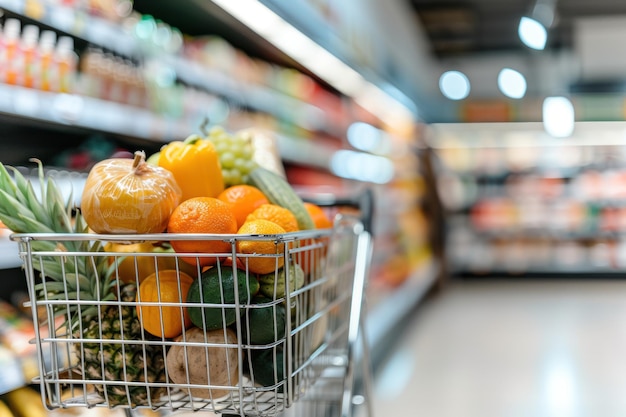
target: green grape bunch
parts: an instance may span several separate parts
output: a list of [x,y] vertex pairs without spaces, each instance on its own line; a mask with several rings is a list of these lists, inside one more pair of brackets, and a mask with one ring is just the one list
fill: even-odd
[[257,167],[257,163],[253,160],[254,154],[254,149],[250,133],[246,132],[240,132],[233,134],[229,133],[222,126],[213,126],[207,133],[207,138],[213,142],[220,161],[222,172],[223,180],[226,187],[246,183],[248,179],[248,175],[253,169]]

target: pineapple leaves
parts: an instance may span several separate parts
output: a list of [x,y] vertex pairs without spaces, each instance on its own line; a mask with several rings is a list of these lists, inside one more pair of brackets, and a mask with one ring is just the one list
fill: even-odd
[[13,231],[19,233],[28,231],[27,227],[23,219],[26,218],[31,219],[35,217],[34,213],[21,203],[14,195],[10,195],[5,189],[0,189],[0,220]]
[[16,186],[12,179],[10,174],[2,163],[0,163],[0,190],[7,190],[7,194],[8,193],[12,195],[15,195],[16,191]]

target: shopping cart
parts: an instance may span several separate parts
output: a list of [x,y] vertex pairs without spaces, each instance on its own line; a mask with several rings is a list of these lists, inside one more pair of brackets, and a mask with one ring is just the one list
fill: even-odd
[[[333,228],[272,235],[151,234],[147,235],[56,234],[14,234],[24,264],[36,333],[35,338],[40,374],[36,381],[40,386],[43,402],[47,408],[95,407],[122,408],[130,416],[138,407],[171,412],[206,411],[231,416],[353,416],[355,409],[352,404],[364,399],[367,414],[371,416],[370,367],[363,322],[364,293],[371,256],[371,220],[372,194],[369,190],[355,198],[316,200],[321,206],[351,206],[359,210],[358,214],[337,213]],[[124,252],[119,244],[156,241],[163,245],[184,241],[219,241],[228,243],[228,251],[211,253],[176,253],[171,250]],[[158,298],[142,299],[140,269],[152,267]],[[243,241],[270,244],[276,249],[268,253],[245,253],[239,250]],[[189,301],[189,294],[183,286],[183,273],[197,280],[200,300]],[[256,274],[249,267],[259,259],[275,263],[275,272]],[[166,336],[166,327],[181,325],[181,336]],[[157,323],[157,331],[146,331],[147,319]],[[217,284],[206,284],[205,275],[217,276]],[[166,284],[166,275],[175,274],[179,280]],[[197,320],[188,325],[192,309]],[[356,386],[363,389],[364,396],[356,395]],[[214,267],[203,267],[209,257]],[[88,291],[98,297],[84,297]],[[167,284],[169,293],[161,292]]]

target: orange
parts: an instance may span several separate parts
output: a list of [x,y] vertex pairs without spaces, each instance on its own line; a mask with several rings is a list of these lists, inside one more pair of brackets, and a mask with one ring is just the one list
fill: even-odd
[[319,206],[309,202],[304,202],[305,207],[312,219],[315,225],[315,229],[333,228],[333,223],[327,215],[325,211]]
[[282,227],[287,232],[294,232],[299,230],[297,219],[291,211],[281,206],[273,204],[263,204],[247,216],[246,221],[261,219],[267,220],[275,223]]
[[269,201],[262,191],[255,187],[250,185],[241,184],[229,187],[217,196],[218,199],[232,205],[232,209],[237,221],[238,228],[245,222],[248,215],[257,208],[264,204],[268,204]]
[[[324,245],[321,248],[317,249],[312,248],[298,253],[296,257],[298,262],[301,266],[306,274],[319,274],[322,270],[322,260],[326,254],[329,242],[327,237],[316,239],[306,239],[301,242],[304,247],[317,243],[321,243]],[[324,229],[333,227],[333,223],[328,216],[323,208],[315,204],[308,202],[304,202],[305,209],[307,210],[315,225],[315,229]]]
[[[241,257],[242,264],[247,266],[249,271],[258,274],[265,274],[270,273],[283,266],[284,262],[283,254],[284,252],[284,243],[276,244],[274,238],[270,237],[266,239],[256,240],[241,240],[237,242],[237,250],[239,254],[256,255],[279,255],[275,257],[267,256],[257,256]],[[284,234],[285,230],[277,224],[267,220],[261,219],[256,219],[244,223],[237,233],[239,234],[262,235]]]
[[[183,233],[230,234],[237,234],[237,222],[230,205],[216,198],[210,197],[197,197],[186,200],[176,207],[170,217],[167,229],[168,233]],[[171,240],[171,246],[176,252],[209,253],[227,253],[220,256],[227,256],[231,251],[231,244],[215,237],[202,240]],[[216,264],[217,257],[183,257],[182,259],[195,266],[197,259],[201,266]]]
[[192,324],[186,309],[182,305],[178,306],[143,305],[142,303],[182,303],[186,302],[188,291],[194,281],[191,277],[182,271],[170,270],[164,270],[151,274],[142,281],[135,299],[139,302],[136,307],[138,316],[143,329],[154,336],[169,338],[176,337],[182,333],[183,328],[187,328]]

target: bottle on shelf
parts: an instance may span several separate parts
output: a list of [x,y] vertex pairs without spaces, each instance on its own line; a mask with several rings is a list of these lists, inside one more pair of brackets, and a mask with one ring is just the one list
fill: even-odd
[[59,91],[58,67],[55,63],[54,56],[56,40],[56,33],[45,29],[41,34],[39,42],[40,56],[40,82],[41,80],[40,89],[44,91]]
[[4,28],[2,34],[2,41],[0,44],[0,62],[7,64],[0,67],[0,75],[2,83],[16,85],[20,82],[21,67],[24,61],[20,59],[20,39],[21,23],[18,19],[8,18],[5,22]]
[[23,60],[23,72],[20,84],[28,88],[39,88],[40,75],[38,71],[39,67],[39,50],[38,46],[39,36],[39,28],[34,25],[26,25],[23,30],[21,41],[21,46],[20,50],[21,58],[17,58]]
[[65,93],[69,93],[74,91],[75,75],[76,77],[78,57],[74,50],[74,42],[72,38],[67,36],[60,36],[55,51],[55,62],[58,68],[59,91]]

